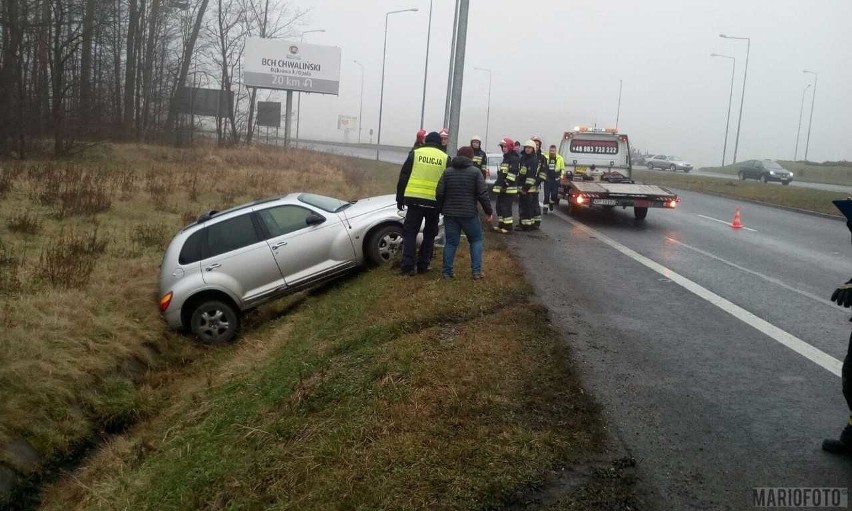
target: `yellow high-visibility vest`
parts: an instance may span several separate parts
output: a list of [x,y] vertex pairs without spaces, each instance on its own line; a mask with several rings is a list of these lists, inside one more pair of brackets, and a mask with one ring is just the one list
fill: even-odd
[[411,174],[404,192],[405,198],[415,198],[435,201],[437,184],[446,168],[448,156],[440,149],[434,147],[426,146],[414,150],[414,159]]

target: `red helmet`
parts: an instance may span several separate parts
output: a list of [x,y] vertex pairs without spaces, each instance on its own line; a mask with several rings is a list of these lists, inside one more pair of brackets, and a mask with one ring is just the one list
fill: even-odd
[[447,128],[443,128],[439,133],[439,134],[442,138],[447,137],[449,136],[449,132]]
[[509,137],[504,137],[498,144],[498,146],[505,146],[511,149],[512,148],[514,147],[514,141]]
[[421,144],[424,143],[427,132],[427,131],[422,129],[417,132],[416,138],[416,142]]

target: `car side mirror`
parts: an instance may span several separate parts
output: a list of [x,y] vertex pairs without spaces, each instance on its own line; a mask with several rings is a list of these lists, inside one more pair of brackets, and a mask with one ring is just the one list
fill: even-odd
[[325,222],[326,218],[318,214],[312,212],[307,216],[305,221],[308,226],[312,226],[321,224]]

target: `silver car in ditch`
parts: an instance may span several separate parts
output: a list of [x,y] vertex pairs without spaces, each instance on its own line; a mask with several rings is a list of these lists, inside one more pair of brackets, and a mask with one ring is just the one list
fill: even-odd
[[205,343],[228,342],[239,332],[241,314],[271,300],[340,276],[368,262],[379,264],[387,262],[401,249],[403,217],[397,212],[394,194],[350,202],[308,193],[301,193],[250,203],[221,212],[213,211],[201,215],[196,222],[184,228],[174,237],[166,250],[160,272],[160,310],[171,328],[189,330]]

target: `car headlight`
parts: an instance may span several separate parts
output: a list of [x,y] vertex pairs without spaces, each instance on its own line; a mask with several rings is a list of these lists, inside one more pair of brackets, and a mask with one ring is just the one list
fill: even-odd
[[793,177],[794,173],[792,172],[790,172],[788,173],[790,177]]
[[774,176],[775,174],[776,176],[776,172],[775,171],[771,171],[770,169],[769,174]]

